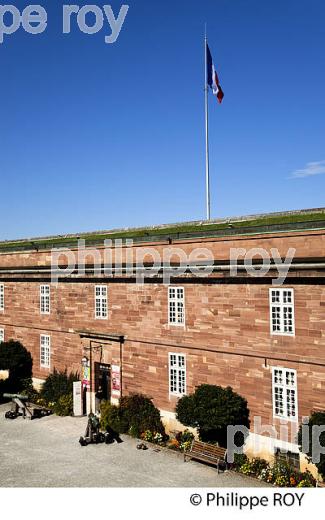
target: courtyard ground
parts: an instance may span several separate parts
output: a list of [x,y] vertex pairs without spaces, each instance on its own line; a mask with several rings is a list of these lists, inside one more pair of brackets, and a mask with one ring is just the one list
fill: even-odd
[[193,461],[184,464],[182,455],[165,449],[156,450],[152,447],[145,451],[135,449],[138,441],[127,436],[122,436],[124,443],[107,445],[103,444],[81,447],[78,442],[79,437],[84,434],[87,418],[49,416],[31,421],[20,417],[14,420],[4,419],[4,413],[11,405],[0,405],[0,459],[1,463],[0,480],[0,487],[209,487],[263,487],[267,484],[232,472],[218,473],[215,468]]

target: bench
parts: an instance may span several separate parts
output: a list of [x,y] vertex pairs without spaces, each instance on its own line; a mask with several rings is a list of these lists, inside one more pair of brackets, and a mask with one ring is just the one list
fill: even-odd
[[202,442],[197,440],[193,440],[190,450],[184,454],[184,463],[188,459],[194,459],[216,465],[219,474],[219,466],[220,462],[226,463],[226,457],[227,451],[225,448],[218,446]]

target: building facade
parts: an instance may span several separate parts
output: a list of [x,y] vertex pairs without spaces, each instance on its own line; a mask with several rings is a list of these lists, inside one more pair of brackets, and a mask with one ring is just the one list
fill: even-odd
[[[202,383],[230,386],[247,400],[251,419],[251,433],[247,445],[247,450],[267,456],[279,447],[298,453],[295,433],[302,419],[313,411],[325,409],[325,294],[324,283],[325,209],[211,222],[207,225],[196,223],[156,228],[92,234],[82,237],[71,236],[0,243],[0,340],[18,339],[32,354],[34,381],[41,382],[54,368],[78,371],[84,379],[86,365],[92,374],[91,386],[84,380],[85,388],[116,401],[122,395],[140,392],[152,397],[170,430],[179,428],[174,416],[176,401]],[[277,434],[269,441],[269,428]]]

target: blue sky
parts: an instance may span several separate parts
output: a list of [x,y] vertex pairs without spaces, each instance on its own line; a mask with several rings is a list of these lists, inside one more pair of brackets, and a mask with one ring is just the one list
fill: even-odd
[[[323,0],[202,0],[129,1],[129,10],[116,44],[105,44],[104,37],[110,32],[107,23],[97,35],[82,34],[73,17],[70,35],[62,33],[62,6],[68,1],[39,1],[48,12],[48,28],[42,35],[29,35],[22,29],[5,38],[0,47],[0,111],[1,239],[14,238],[201,219],[205,217],[203,51],[204,22],[208,23],[209,43],[225,96],[221,107],[210,94],[210,132],[212,217],[324,206],[325,186],[325,65],[325,4]],[[93,2],[99,6],[110,3],[117,15],[122,1]],[[13,0],[13,4],[22,10],[29,1]],[[80,7],[92,2],[79,0]]]

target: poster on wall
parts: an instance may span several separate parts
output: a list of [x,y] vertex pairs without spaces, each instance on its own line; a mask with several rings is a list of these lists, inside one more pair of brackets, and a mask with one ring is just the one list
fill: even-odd
[[120,375],[120,366],[116,365],[112,365],[111,369],[112,373],[112,396],[116,397],[120,397],[121,390]]
[[83,366],[83,374],[82,383],[82,387],[85,388],[85,387],[90,388],[90,367],[88,366]]

